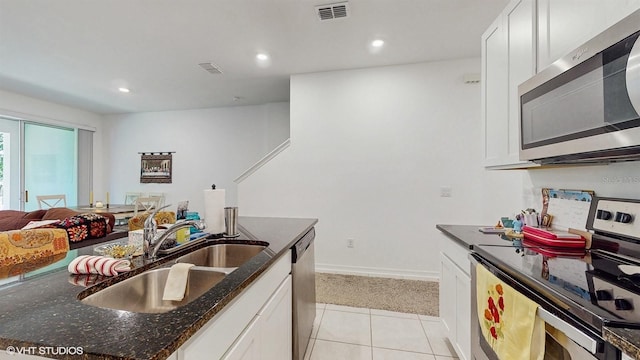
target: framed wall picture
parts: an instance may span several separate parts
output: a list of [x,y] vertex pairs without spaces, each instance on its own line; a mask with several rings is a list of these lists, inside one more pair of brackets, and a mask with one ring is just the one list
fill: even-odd
[[142,153],[141,158],[140,183],[172,183],[172,153]]

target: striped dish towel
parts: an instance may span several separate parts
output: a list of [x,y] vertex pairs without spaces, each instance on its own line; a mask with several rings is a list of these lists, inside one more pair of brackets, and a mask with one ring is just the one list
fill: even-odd
[[102,256],[83,255],[74,259],[68,266],[68,272],[75,274],[96,274],[108,276],[114,276],[121,272],[130,271],[130,262],[127,260],[110,258]]

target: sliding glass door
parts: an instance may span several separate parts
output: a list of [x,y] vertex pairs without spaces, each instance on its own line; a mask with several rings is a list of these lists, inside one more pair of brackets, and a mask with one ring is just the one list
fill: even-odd
[[[93,130],[80,129],[35,123],[20,119],[0,115],[0,210],[21,210],[30,211],[40,208],[36,196],[65,194],[67,207],[78,205],[78,193],[89,194],[92,182],[93,154]],[[89,200],[83,198],[84,203]]]
[[73,129],[29,123],[24,123],[24,179],[25,189],[29,196],[25,198],[24,210],[29,211],[40,208],[36,196],[45,195],[55,195],[62,194],[66,196],[66,205],[77,205],[78,174],[77,165],[77,131]]

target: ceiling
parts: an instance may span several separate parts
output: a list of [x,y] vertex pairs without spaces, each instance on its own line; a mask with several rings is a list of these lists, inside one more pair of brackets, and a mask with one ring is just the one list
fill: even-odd
[[[289,101],[289,76],[295,74],[480,56],[480,36],[509,0],[348,0],[348,17],[319,21],[315,7],[333,2],[322,0],[0,0],[0,89],[6,90],[103,114],[190,109]],[[211,75],[197,64],[211,62],[221,70],[223,74]],[[375,39],[385,40],[384,46],[374,51],[370,44]],[[270,59],[260,63],[255,57],[260,52],[268,54]],[[126,94],[118,91],[120,86],[131,90]]]

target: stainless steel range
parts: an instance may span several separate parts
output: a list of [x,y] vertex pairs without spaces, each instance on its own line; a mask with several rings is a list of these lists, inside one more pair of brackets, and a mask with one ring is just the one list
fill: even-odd
[[[475,246],[470,257],[474,264],[481,264],[500,280],[538,304],[537,316],[546,322],[545,359],[621,359],[621,352],[603,340],[603,326],[614,327],[640,328],[640,218],[640,200],[595,197],[592,202],[586,228],[594,232],[591,250],[550,247],[526,240],[512,242],[496,237],[494,241]],[[472,351],[474,359],[498,359],[496,355],[480,333],[477,312],[474,304],[472,324]],[[476,279],[475,266],[472,266],[472,280],[475,288]],[[477,300],[473,289],[473,304]]]

